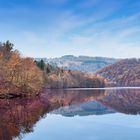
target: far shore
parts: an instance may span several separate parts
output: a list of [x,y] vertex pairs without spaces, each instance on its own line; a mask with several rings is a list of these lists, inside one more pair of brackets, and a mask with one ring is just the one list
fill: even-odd
[[63,90],[113,90],[126,89],[140,89],[140,87],[105,87],[103,88],[66,88]]

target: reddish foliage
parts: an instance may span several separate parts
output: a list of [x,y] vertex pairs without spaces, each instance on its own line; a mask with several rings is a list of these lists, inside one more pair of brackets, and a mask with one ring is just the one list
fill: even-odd
[[111,83],[113,84],[111,85],[120,86],[140,86],[140,59],[125,59],[123,60],[122,60],[116,63],[106,67],[98,71],[97,73],[104,77]]

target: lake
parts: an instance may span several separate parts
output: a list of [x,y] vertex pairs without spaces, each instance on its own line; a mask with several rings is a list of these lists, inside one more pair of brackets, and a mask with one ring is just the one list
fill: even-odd
[[22,99],[18,98],[14,99],[0,99],[0,140],[59,140],[123,140],[140,140],[140,88],[117,88],[115,89],[82,89],[48,90],[48,89],[38,96],[30,98],[26,98]]

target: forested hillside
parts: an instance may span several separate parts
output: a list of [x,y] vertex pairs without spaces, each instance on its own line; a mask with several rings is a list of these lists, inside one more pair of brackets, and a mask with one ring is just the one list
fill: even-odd
[[48,88],[96,88],[105,87],[105,83],[103,78],[97,75],[92,74],[84,73],[78,71],[74,71],[64,70],[65,71],[61,71],[57,73],[52,73],[46,76],[46,84]]
[[118,86],[140,86],[140,59],[125,59],[123,60],[122,60],[116,63],[106,67],[102,69],[97,72],[99,74],[105,78],[109,81],[111,85]]
[[39,63],[38,61],[37,64],[44,72],[45,84],[47,88],[83,88],[104,87],[105,85],[105,79],[100,76],[96,74],[90,73],[86,73],[78,71],[65,70],[61,68],[47,64],[44,63],[42,59]]
[[[41,58],[43,59],[45,63],[49,63],[49,64],[58,66],[58,67],[70,70],[76,70],[84,72],[93,72],[102,68],[108,65],[115,63],[117,61],[119,61],[117,59],[101,57],[96,57],[82,56],[78,56],[78,57],[71,55],[67,55],[63,56],[59,58],[51,58],[53,59]],[[40,60],[39,58],[35,60]]]

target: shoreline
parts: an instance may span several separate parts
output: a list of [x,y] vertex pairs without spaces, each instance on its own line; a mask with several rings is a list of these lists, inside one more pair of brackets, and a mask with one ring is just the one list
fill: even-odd
[[140,89],[140,87],[105,87],[103,88],[66,88],[63,90],[114,90],[127,89]]
[[[60,88],[56,89],[58,88],[52,89],[47,88],[46,90],[76,90],[74,91],[79,90],[116,90],[131,89],[140,89],[140,87],[106,87],[102,88]],[[0,99],[8,99],[21,98],[28,97],[29,96],[29,97],[32,97],[30,96],[29,95],[27,96],[24,95],[26,94],[21,94],[7,93],[2,93],[4,94],[0,94]],[[37,96],[40,94],[36,94],[33,96]]]

